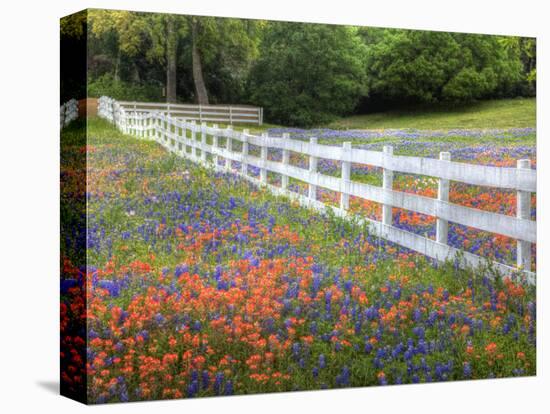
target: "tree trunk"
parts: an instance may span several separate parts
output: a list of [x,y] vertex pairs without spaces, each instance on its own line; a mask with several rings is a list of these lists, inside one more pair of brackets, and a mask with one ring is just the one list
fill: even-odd
[[133,68],[132,75],[132,81],[139,85],[141,83],[141,79],[139,69],[137,65],[138,64],[133,63],[132,68]]
[[198,22],[193,18],[192,25],[192,69],[194,82],[196,93],[197,100],[198,104],[202,105],[206,105],[209,103],[207,90],[204,82],[201,58],[197,43],[198,43]]
[[167,35],[166,42],[166,98],[168,103],[176,103],[176,79],[177,71],[176,73],[177,53],[177,31],[174,20],[170,15],[166,22],[166,33]]
[[119,75],[120,68],[121,54],[120,49],[120,45],[117,49],[116,59],[115,61],[114,78],[115,82],[121,81],[120,80],[120,73]]

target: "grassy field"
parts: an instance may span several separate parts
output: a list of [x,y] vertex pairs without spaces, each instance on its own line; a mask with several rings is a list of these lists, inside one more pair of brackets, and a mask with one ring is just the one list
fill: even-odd
[[329,128],[344,129],[383,129],[406,128],[417,129],[492,128],[523,128],[536,126],[536,99],[512,99],[485,101],[454,108],[446,107],[430,107],[418,109],[392,111],[362,115],[357,115],[340,119],[328,125]]
[[[398,110],[345,117],[337,120],[327,125],[320,125],[319,128],[342,129],[406,129],[429,130],[466,129],[502,129],[536,127],[536,98],[509,99],[484,101],[456,107],[450,107],[445,105],[420,107],[407,110]],[[276,128],[284,128],[284,126],[269,123],[265,123],[261,126],[246,124],[233,124],[234,129],[241,130],[248,128],[251,133],[260,133]],[[221,128],[228,125],[220,124]]]

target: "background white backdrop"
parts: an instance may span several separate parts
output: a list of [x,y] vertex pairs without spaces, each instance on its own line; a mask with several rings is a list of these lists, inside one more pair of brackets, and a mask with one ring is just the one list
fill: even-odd
[[0,11],[0,120],[0,310],[0,409],[4,412],[37,412],[76,413],[84,411],[85,407],[58,395],[58,236],[59,100],[59,43],[58,26],[60,17],[87,7],[124,9],[256,18],[501,34],[538,36],[538,196],[538,373],[536,378],[366,388],[337,391],[308,392],[208,399],[110,405],[86,409],[96,412],[202,412],[233,413],[262,412],[269,413],[370,411],[397,412],[520,412],[538,413],[548,409],[549,369],[546,356],[549,350],[544,324],[550,274],[544,254],[550,239],[548,197],[549,190],[544,178],[550,175],[549,158],[548,94],[550,66],[548,47],[550,32],[544,1],[471,1],[355,1],[341,0],[333,2],[286,0],[267,1],[221,0],[113,0],[109,1],[83,0],[41,1],[7,0]]

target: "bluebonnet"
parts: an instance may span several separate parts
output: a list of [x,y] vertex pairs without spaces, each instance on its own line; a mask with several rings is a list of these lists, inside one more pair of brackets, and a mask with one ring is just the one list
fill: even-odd
[[326,367],[326,358],[324,354],[320,354],[319,357],[319,366],[322,370],[323,369]]

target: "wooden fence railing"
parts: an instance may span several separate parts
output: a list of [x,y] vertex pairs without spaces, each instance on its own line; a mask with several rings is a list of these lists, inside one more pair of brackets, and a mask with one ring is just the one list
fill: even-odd
[[65,103],[60,106],[60,128],[62,129],[74,120],[78,118],[78,102],[76,99],[72,99]]
[[250,106],[205,105],[183,104],[156,103],[120,101],[118,103],[128,112],[146,113],[156,111],[163,113],[168,116],[201,122],[217,122],[231,124],[247,123],[261,125],[263,124],[263,108]]
[[[100,98],[99,115],[115,123],[120,130],[138,137],[155,140],[172,152],[208,166],[219,168],[219,159],[226,160],[223,168],[230,169],[232,161],[240,163],[240,169],[234,172],[275,192],[295,198],[304,205],[324,210],[330,208],[338,215],[348,217],[350,195],[382,204],[382,221],[360,218],[373,232],[381,237],[437,260],[456,259],[464,266],[477,266],[489,264],[487,259],[448,245],[448,221],[517,239],[517,267],[490,261],[491,266],[506,276],[524,279],[531,284],[535,284],[535,273],[531,271],[531,245],[536,242],[536,222],[530,219],[531,193],[536,192],[536,171],[530,168],[530,160],[518,160],[517,169],[476,165],[450,161],[450,153],[442,152],[439,159],[393,155],[392,146],[385,146],[383,152],[352,148],[347,141],[340,147],[318,144],[316,138],[311,138],[310,142],[290,139],[288,135],[273,137],[252,135],[246,130],[238,132],[229,127],[223,128],[178,119],[159,112],[128,112],[123,106],[109,98]],[[517,190],[517,217],[510,216],[449,203],[449,181],[455,181],[475,185]],[[436,236],[434,240],[392,226],[392,207],[400,208],[436,217]],[[393,172],[430,176],[439,178],[438,197],[434,198],[393,190]],[[383,187],[350,180],[351,164],[369,164],[383,169]],[[316,187],[320,187],[341,193],[339,207],[330,207],[316,199]],[[317,171],[318,159],[341,161],[341,177],[325,175]],[[309,156],[309,170],[289,164],[290,151]],[[289,177],[306,182],[309,188],[307,197],[289,190]],[[281,186],[274,186],[267,182],[267,171],[282,175]],[[268,148],[282,149],[281,162],[267,159]],[[259,179],[248,174],[248,165],[260,169]],[[260,157],[249,154],[249,145],[260,146]],[[234,151],[233,139],[242,142],[240,152]],[[224,148],[219,145],[219,137],[226,138]]]

